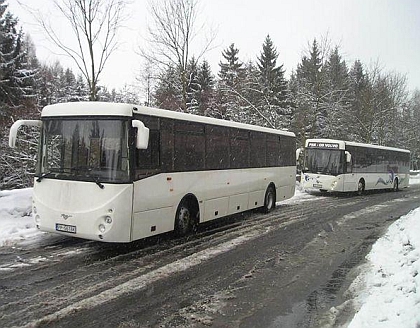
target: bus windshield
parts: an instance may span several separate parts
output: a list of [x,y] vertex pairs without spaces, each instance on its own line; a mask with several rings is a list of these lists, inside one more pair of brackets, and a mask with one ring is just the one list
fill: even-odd
[[305,156],[304,173],[311,173],[331,175],[338,175],[344,173],[344,152],[340,150],[320,149],[306,149]]
[[120,183],[129,181],[129,150],[128,143],[129,121],[120,119],[64,119],[45,119],[43,125],[37,174],[38,180],[45,177],[71,180],[92,181],[97,183],[108,182]]

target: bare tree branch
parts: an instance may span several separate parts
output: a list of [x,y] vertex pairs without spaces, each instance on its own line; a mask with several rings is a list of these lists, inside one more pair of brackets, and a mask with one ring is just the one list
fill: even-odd
[[[63,17],[65,22],[69,29],[65,30],[66,36],[63,38],[63,28],[58,28],[50,22],[51,20],[37,11],[31,10],[35,18],[46,34],[49,40],[57,46],[61,51],[72,59],[86,80],[90,90],[90,100],[97,100],[97,95],[99,78],[109,58],[119,45],[117,34],[119,29],[125,19],[124,12],[128,0],[53,0],[57,13]],[[76,44],[71,42],[69,35],[70,31]]]
[[191,57],[193,44],[197,36],[200,35],[200,40],[205,40],[198,54],[193,57],[198,61],[210,47],[215,38],[215,33],[211,32],[208,38],[203,32],[204,24],[197,28],[197,20],[199,12],[199,0],[162,0],[160,1],[149,1],[149,10],[153,23],[148,28],[148,36],[146,40],[149,45],[148,49],[141,48],[139,51],[140,55],[148,62],[153,64],[163,69],[170,67],[176,68],[179,72],[179,80],[181,85],[183,104],[183,110],[186,110],[187,96],[187,85],[188,81],[187,70],[187,66]]

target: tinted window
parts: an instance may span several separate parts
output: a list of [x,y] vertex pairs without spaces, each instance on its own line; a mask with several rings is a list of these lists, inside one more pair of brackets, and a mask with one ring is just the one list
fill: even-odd
[[149,130],[149,143],[147,149],[143,150],[136,149],[136,170],[156,170],[160,168],[160,139],[159,122],[158,118],[144,116],[141,120]]
[[280,136],[280,161],[279,166],[292,166],[296,165],[296,145],[295,138],[290,136]]
[[250,166],[249,161],[249,132],[244,130],[236,129],[232,129],[230,136],[230,164],[231,168],[245,168]]
[[204,170],[205,137],[204,139],[204,125],[190,122],[175,122],[175,142],[174,165],[174,171],[195,170]]
[[174,170],[173,164],[174,154],[174,136],[173,127],[174,125],[172,121],[165,119],[160,119],[160,141],[161,145],[160,149],[161,153],[160,154],[161,166],[162,170],[169,172]]
[[206,128],[206,169],[226,169],[230,167],[229,158],[229,128],[223,127],[208,125]]
[[266,162],[267,166],[277,166],[280,162],[280,137],[277,135],[267,135],[267,141],[266,158],[267,156]]
[[252,131],[250,133],[251,138],[250,136],[251,163],[251,167],[265,167],[266,165],[266,137],[264,133]]

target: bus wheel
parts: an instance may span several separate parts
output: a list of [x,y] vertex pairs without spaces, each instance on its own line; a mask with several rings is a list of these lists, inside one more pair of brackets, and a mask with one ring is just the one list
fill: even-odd
[[363,179],[359,180],[358,184],[358,188],[357,193],[359,196],[363,194],[365,190],[365,183]]
[[187,198],[182,200],[178,207],[176,214],[175,221],[175,225],[174,229],[177,236],[184,236],[192,232],[194,227],[197,222],[198,210],[198,205],[194,207],[194,202]]
[[394,181],[393,187],[393,191],[395,192],[399,191],[399,183],[397,178],[395,178]]
[[276,194],[273,185],[269,185],[266,191],[265,197],[264,200],[264,204],[262,208],[264,213],[268,213],[273,209],[275,208],[276,204]]

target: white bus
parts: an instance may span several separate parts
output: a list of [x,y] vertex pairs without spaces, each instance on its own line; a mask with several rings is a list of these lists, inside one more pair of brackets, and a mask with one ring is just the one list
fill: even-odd
[[[305,145],[303,166],[301,176],[301,184],[305,190],[318,190],[328,192],[357,192],[361,195],[365,190],[384,189],[392,189],[397,190],[408,186],[409,180],[410,152],[407,150],[395,148],[337,140],[327,139],[307,139]],[[299,156],[299,149],[296,156]]]
[[33,214],[36,225],[40,230],[107,242],[127,242],[174,230],[180,235],[188,234],[196,224],[255,208],[261,208],[268,212],[275,207],[275,202],[294,196],[295,186],[295,137],[293,133],[200,116],[134,105],[93,102],[76,102],[46,106],[42,111],[40,120],[19,120],[11,126],[9,142],[11,147],[15,146],[17,131],[21,125],[35,125],[41,128],[38,159],[33,196]]

